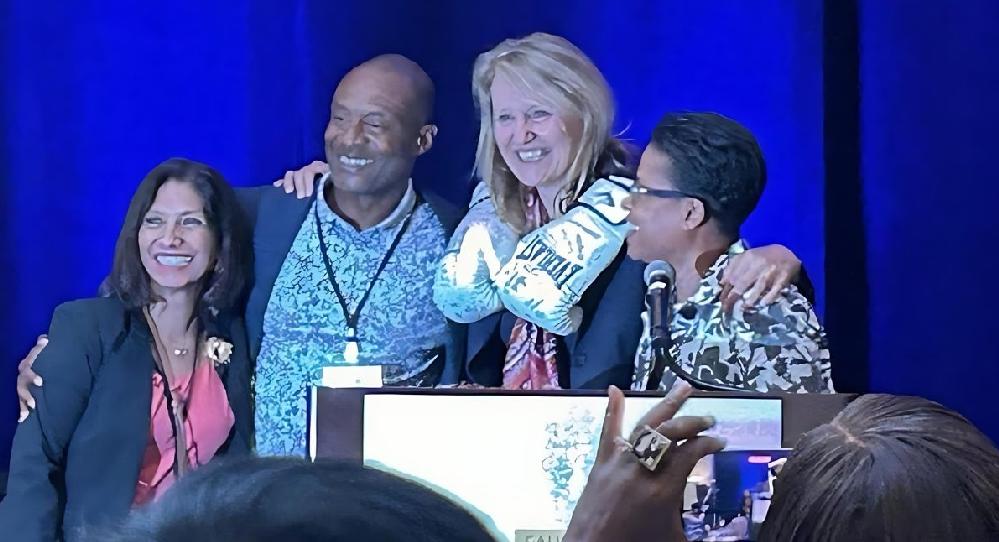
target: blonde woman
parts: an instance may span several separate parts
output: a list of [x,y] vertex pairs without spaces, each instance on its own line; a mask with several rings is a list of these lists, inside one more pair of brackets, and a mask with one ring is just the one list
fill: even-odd
[[[473,70],[473,89],[481,123],[475,165],[479,179],[467,216],[455,232],[435,280],[435,303],[453,320],[470,323],[466,359],[468,376],[473,383],[515,389],[603,388],[630,385],[635,350],[640,334],[644,293],[643,264],[627,258],[622,249],[630,229],[622,203],[633,183],[625,147],[612,136],[614,109],[611,92],[603,76],[589,58],[564,38],[537,32],[524,38],[510,39],[478,57]],[[728,278],[752,284],[750,296],[779,292],[798,271],[798,260],[781,246],[750,252],[740,274]]]
[[[622,246],[630,230],[622,204],[633,178],[625,146],[612,136],[614,105],[609,86],[592,61],[566,39],[540,32],[523,38],[510,39],[478,57],[474,67],[473,90],[481,121],[475,169],[480,181],[474,191],[468,213],[452,237],[435,279],[434,301],[449,319],[469,325],[466,358],[466,378],[476,384],[520,389],[630,387],[636,348],[642,331],[644,263],[627,258]],[[729,306],[744,295],[747,303],[775,298],[801,267],[796,257],[781,246],[750,250],[733,261],[725,280],[730,285],[725,294]],[[311,196],[312,178],[328,169],[323,162],[314,162],[274,183],[302,197]]]

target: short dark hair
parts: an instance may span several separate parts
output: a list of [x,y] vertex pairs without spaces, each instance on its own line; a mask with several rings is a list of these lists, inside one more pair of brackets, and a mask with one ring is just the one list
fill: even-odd
[[996,540],[999,536],[999,450],[967,420],[955,412],[927,399],[873,394],[856,399],[831,422],[812,430],[801,438],[775,482],[775,494],[759,539],[809,541],[926,540]]
[[473,542],[496,542],[494,538],[472,514],[445,497],[415,482],[357,463],[322,461],[311,462],[301,458],[245,458],[217,460],[182,479],[157,502],[135,513],[114,533],[93,533],[96,540],[120,542],[141,541],[169,542],[236,541],[246,542],[347,541],[358,540],[448,542],[457,540]]
[[708,208],[708,217],[716,219],[721,230],[728,235],[737,236],[741,226],[758,202],[766,183],[766,169],[762,152],[754,135],[738,122],[716,113],[706,112],[667,113],[653,130],[650,144],[669,157],[673,165],[675,176],[672,180],[677,190],[699,197]]
[[191,184],[204,203],[204,212],[216,242],[216,262],[214,268],[208,270],[201,282],[201,290],[192,317],[198,316],[204,325],[208,325],[221,313],[228,315],[239,310],[251,271],[251,258],[248,228],[238,201],[233,190],[218,171],[208,165],[182,158],[171,158],[158,165],[146,175],[139,185],[131,201],[116,244],[112,271],[106,286],[112,294],[118,296],[127,307],[134,309],[144,307],[155,301],[150,282],[150,278],[141,261],[138,234],[145,216],[153,203],[161,186],[171,180]]

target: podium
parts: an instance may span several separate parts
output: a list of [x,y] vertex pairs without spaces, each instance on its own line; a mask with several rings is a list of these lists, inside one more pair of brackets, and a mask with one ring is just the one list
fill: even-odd
[[[526,398],[548,398],[556,402],[590,399],[599,406],[600,419],[606,404],[606,392],[597,390],[562,390],[526,392],[494,389],[362,388],[339,388],[313,387],[309,403],[309,448],[311,457],[362,461],[363,457],[365,426],[376,427],[378,421],[365,417],[365,406],[374,402],[380,407],[383,401],[409,406],[429,400],[439,405],[453,404],[457,410],[474,398],[491,398],[489,407],[499,407]],[[830,420],[851,401],[857,394],[773,394],[722,392],[694,392],[689,402],[734,399],[744,402],[760,401],[779,406],[768,409],[768,415],[779,408],[780,448],[792,448],[802,434]],[[657,392],[628,392],[626,394],[626,416],[637,418],[665,394]],[[404,411],[396,413],[400,423],[409,415]],[[712,412],[722,425],[727,421],[721,414]],[[641,400],[640,413],[631,405]],[[624,427],[631,428],[626,417]]]
[[[569,390],[526,392],[488,389],[340,388],[315,387],[310,394],[309,423],[309,448],[311,458],[357,461],[413,478],[459,501],[511,540],[559,540],[582,490],[595,457],[607,401],[606,392],[594,390]],[[739,492],[760,480],[746,480],[751,469],[766,482],[766,464],[773,458],[784,457],[802,434],[830,420],[856,396],[847,394],[767,394],[720,392],[695,392],[678,415],[714,415],[718,424],[708,433],[726,437],[727,451],[701,461],[687,484],[692,500],[708,485],[715,487],[716,477],[741,476]],[[654,392],[626,392],[623,426],[626,433],[665,394]],[[736,485],[736,481],[718,479],[717,486]],[[724,510],[724,503],[716,502],[716,510]]]

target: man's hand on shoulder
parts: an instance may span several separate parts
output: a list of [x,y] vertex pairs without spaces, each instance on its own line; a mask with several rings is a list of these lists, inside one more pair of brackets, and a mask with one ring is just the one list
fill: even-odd
[[316,175],[325,174],[329,171],[329,167],[325,162],[319,161],[315,161],[295,171],[287,171],[283,177],[273,182],[273,186],[281,188],[288,194],[294,193],[298,199],[302,199],[311,198],[314,192],[314,188],[315,184],[314,180]]

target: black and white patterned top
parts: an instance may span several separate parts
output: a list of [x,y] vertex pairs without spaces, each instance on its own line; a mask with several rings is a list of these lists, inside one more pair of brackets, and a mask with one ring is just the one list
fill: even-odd
[[[740,240],[719,257],[700,281],[697,291],[687,300],[674,304],[670,324],[672,341],[671,354],[684,370],[706,382],[719,382],[751,391],[766,392],[834,392],[826,335],[810,302],[792,285],[787,287],[775,302],[766,307],[744,307],[740,300],[730,315],[722,311],[720,281],[732,256],[746,250],[746,244]],[[652,357],[648,312],[642,312],[644,330],[636,356],[636,368],[631,389],[645,390],[652,363]],[[667,366],[659,389],[669,389],[678,378]]]

